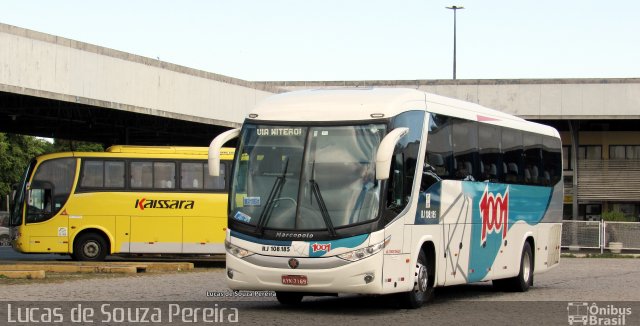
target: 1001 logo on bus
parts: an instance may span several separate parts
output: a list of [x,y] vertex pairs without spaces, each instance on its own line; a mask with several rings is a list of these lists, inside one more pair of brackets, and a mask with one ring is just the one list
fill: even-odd
[[482,221],[481,241],[481,245],[485,244],[488,233],[502,233],[502,240],[506,237],[508,227],[509,203],[509,191],[508,186],[503,194],[490,192],[487,185],[481,198],[479,204]]

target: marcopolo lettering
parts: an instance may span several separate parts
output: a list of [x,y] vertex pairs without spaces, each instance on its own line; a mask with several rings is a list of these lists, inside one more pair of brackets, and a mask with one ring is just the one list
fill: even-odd
[[144,198],[136,199],[134,208],[139,208],[140,210],[151,209],[193,209],[195,204],[194,200],[170,200],[172,199],[164,200],[157,200]]
[[276,238],[294,238],[309,239],[313,238],[314,235],[311,233],[300,233],[282,232],[276,232]]

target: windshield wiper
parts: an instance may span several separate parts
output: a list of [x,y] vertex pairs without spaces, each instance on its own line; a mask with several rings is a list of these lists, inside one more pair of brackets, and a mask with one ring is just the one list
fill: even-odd
[[264,228],[268,222],[271,216],[276,198],[278,199],[286,180],[286,175],[288,167],[289,159],[287,156],[282,174],[276,178],[272,187],[264,208],[259,218],[256,231],[262,235],[264,231]]
[[324,201],[322,197],[320,189],[315,179],[315,159],[312,164],[312,170],[311,174],[312,178],[309,180],[310,186],[311,184],[311,189],[318,203],[319,208],[323,219],[328,229],[331,236],[336,237],[337,235],[334,228],[327,209]]

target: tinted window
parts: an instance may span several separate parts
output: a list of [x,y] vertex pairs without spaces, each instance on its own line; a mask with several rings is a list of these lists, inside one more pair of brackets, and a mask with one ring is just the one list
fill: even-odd
[[524,180],[525,184],[541,184],[541,177],[544,173],[542,163],[542,136],[537,134],[527,133],[523,133],[524,159]]
[[415,175],[416,167],[423,127],[424,115],[424,111],[410,111],[399,115],[392,120],[390,130],[400,127],[409,127],[409,133],[400,139],[395,149],[391,169],[388,191],[387,205],[390,210],[396,213],[402,211],[409,201]]
[[427,147],[426,164],[423,173],[423,183],[421,189],[425,190],[438,179],[448,179],[452,178],[453,172],[453,150],[451,137],[452,123],[452,118],[443,115],[431,114],[431,118],[429,122],[429,132],[427,138]]
[[543,185],[554,185],[561,180],[562,164],[561,142],[558,138],[543,136],[543,171],[541,183]]
[[523,152],[522,145],[522,132],[520,131],[508,128],[502,128],[502,138],[503,163],[504,179],[501,179],[502,182],[511,183],[519,183],[523,181],[522,162],[522,156]]
[[501,127],[485,124],[479,124],[478,129],[478,142],[480,159],[479,163],[480,177],[480,181],[498,182],[503,176],[503,169],[501,147]]
[[455,173],[454,179],[471,181],[479,179],[479,167],[477,161],[478,142],[477,123],[472,121],[458,119],[454,119],[453,128],[453,144],[454,162],[453,162]]

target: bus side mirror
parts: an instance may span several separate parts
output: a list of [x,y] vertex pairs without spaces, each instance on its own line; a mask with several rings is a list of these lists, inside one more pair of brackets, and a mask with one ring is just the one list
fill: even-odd
[[410,128],[403,127],[397,128],[388,133],[382,140],[378,148],[376,156],[376,180],[386,180],[389,178],[391,163],[392,158],[395,147],[399,140],[408,133],[409,129]]
[[240,132],[239,128],[229,130],[220,134],[214,138],[209,147],[208,156],[208,160],[209,174],[212,176],[220,176],[220,151],[223,145],[228,142],[228,141],[238,137]]

